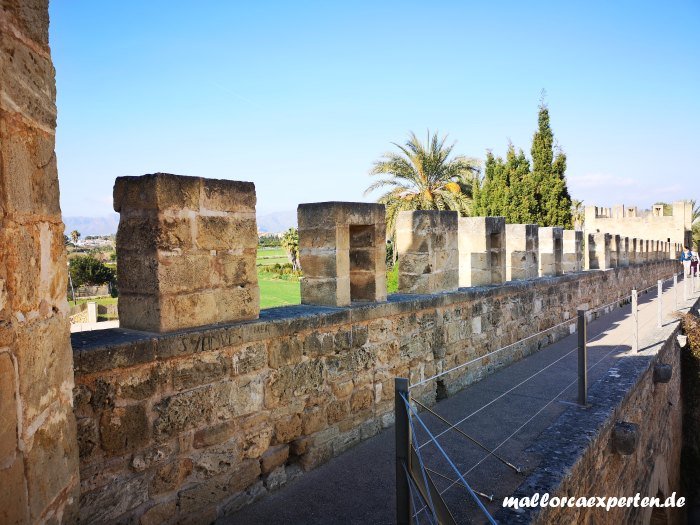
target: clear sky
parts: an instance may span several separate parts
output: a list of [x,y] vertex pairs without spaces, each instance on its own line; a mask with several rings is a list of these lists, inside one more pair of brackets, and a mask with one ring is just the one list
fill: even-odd
[[255,181],[260,213],[295,209],[298,203],[328,200],[362,200],[372,162],[412,130],[424,137],[427,128],[448,134],[458,153],[483,158],[487,149],[503,155],[509,141],[529,152],[541,89],[545,88],[555,136],[568,157],[567,177],[572,195],[588,204],[611,205],[618,202],[646,206],[655,201],[696,198],[700,172],[700,3],[696,1],[448,2],[328,2],[160,1],[50,0],[50,37],[58,90],[57,149],[62,210],[65,215],[106,215],[112,211],[112,185],[117,176],[161,172]]

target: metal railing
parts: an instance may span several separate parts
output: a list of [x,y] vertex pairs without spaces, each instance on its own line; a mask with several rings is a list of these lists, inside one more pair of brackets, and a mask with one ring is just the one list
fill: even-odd
[[[642,290],[631,290],[630,294],[592,309],[578,309],[576,319],[568,319],[539,332],[423,379],[411,385],[407,378],[395,378],[396,457],[397,523],[402,524],[426,523],[443,524],[457,523],[444,498],[445,493],[455,486],[461,486],[488,522],[496,523],[483,501],[493,501],[493,496],[472,487],[466,477],[486,459],[493,458],[517,474],[522,475],[523,469],[497,452],[512,438],[573,386],[577,385],[576,405],[588,407],[589,372],[625,345],[618,344],[590,365],[587,344],[607,334],[605,330],[589,339],[588,334],[588,322],[618,306],[631,304],[632,329],[622,343],[631,339],[630,347],[633,353],[639,352],[639,296],[656,288],[657,293],[654,301],[658,306],[657,325],[663,325],[663,284],[673,279],[674,308],[678,310],[678,273]],[[453,423],[419,400],[411,398],[411,390],[526,342],[563,326],[570,325],[570,333],[577,332],[577,346],[573,348],[478,408]],[[469,419],[566,358],[577,352],[577,377],[566,386],[496,446],[490,447],[460,427]],[[483,457],[467,470],[460,471],[439,440],[449,432],[455,432],[482,451]],[[453,474],[442,472],[429,464],[424,452],[426,447],[432,447]],[[440,431],[432,431],[418,412],[418,408],[448,427]],[[687,301],[689,287],[695,292],[699,277],[684,280],[684,297]],[[438,491],[437,478],[450,484]],[[425,438],[419,440],[418,428]]]

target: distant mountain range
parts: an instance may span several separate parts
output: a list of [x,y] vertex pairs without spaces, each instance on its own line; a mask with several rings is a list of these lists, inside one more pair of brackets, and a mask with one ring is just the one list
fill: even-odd
[[[89,235],[93,236],[98,235],[108,235],[116,233],[119,221],[119,215],[114,213],[107,216],[95,217],[86,217],[78,216],[74,217],[64,216],[63,220],[65,224],[65,233],[69,235],[71,231],[76,230],[84,237]],[[271,233],[283,232],[291,227],[297,227],[297,221],[296,211],[282,211],[257,216],[257,220],[258,230],[262,232]]]

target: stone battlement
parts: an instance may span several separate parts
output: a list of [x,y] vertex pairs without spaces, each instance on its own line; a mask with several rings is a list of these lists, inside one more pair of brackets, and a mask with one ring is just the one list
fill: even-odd
[[259,319],[159,334],[119,329],[72,335],[76,381],[75,402],[81,463],[81,516],[89,524],[144,515],[145,520],[183,520],[192,515],[209,519],[233,511],[287,483],[393,423],[393,381],[396,376],[410,377],[411,383],[571,319],[571,323],[531,339],[480,366],[464,368],[412,393],[425,403],[434,404],[439,391],[450,394],[564,336],[574,328],[577,308],[586,305],[593,309],[628,294],[632,288],[644,289],[677,269],[675,261],[661,260],[604,271],[581,272],[432,294],[391,294],[386,302],[357,303],[347,307],[293,306],[263,310]]
[[651,210],[641,210],[633,206],[617,205],[610,208],[591,206],[585,206],[585,230],[587,234],[598,233],[618,234],[632,238],[652,238],[689,246],[692,241],[692,204],[688,201],[677,201],[672,204],[672,215],[664,215],[664,205],[654,205]]

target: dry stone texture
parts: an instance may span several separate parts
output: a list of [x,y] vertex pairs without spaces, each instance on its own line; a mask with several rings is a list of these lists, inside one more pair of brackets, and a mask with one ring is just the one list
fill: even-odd
[[54,151],[56,119],[54,70],[48,44],[48,1],[33,0],[25,2],[0,1],[0,523],[22,524],[39,523],[69,523],[75,520],[78,494],[78,444],[72,407],[73,363],[69,337],[66,294],[67,274],[59,198],[56,158]]
[[511,281],[537,278],[539,273],[539,240],[538,233],[539,227],[535,224],[506,224],[505,228],[506,234],[506,280]]
[[585,266],[587,270],[606,270],[611,268],[611,234],[597,233],[595,234],[588,234],[587,239],[587,244],[585,252]]
[[218,323],[254,319],[259,315],[259,293],[255,264],[257,245],[257,232],[255,212],[256,199],[254,185],[248,182],[209,179],[158,173],[139,177],[118,177],[114,187],[114,209],[121,214],[117,236],[118,276],[120,290],[119,311],[120,325],[126,328],[162,332]]
[[[82,514],[87,524],[167,517],[175,522],[217,517],[217,513],[230,512],[278,488],[393,423],[393,386],[395,376],[410,377],[411,383],[570,319],[573,325],[577,307],[607,304],[633,288],[642,289],[672,274],[677,263],[664,261],[601,272],[587,272],[423,296],[400,295],[389,302],[367,304],[361,308],[290,307],[258,321],[203,328],[176,334],[74,334],[77,390],[75,401],[81,447]],[[532,338],[484,366],[460,370],[446,377],[442,387],[449,394],[571,332],[566,324],[539,338]],[[412,393],[427,404],[436,402],[437,386],[430,383]]]
[[563,232],[562,273],[569,273],[582,271],[584,266],[583,239],[583,231],[565,230]]
[[298,214],[300,261],[304,274],[301,284],[301,303],[331,306],[346,306],[358,301],[385,301],[387,297],[386,280],[386,229],[384,205],[364,203],[336,202],[325,202],[299,205]]
[[504,217],[458,217],[459,283],[460,287],[478,286],[503,283],[506,278],[506,229]]
[[459,285],[458,222],[458,213],[451,211],[401,211],[398,215],[396,227],[397,249],[399,257],[399,280],[398,287],[400,293],[425,294],[456,290]]
[[558,227],[539,227],[538,231],[539,245],[539,276],[554,276],[562,274],[563,242],[563,229]]

